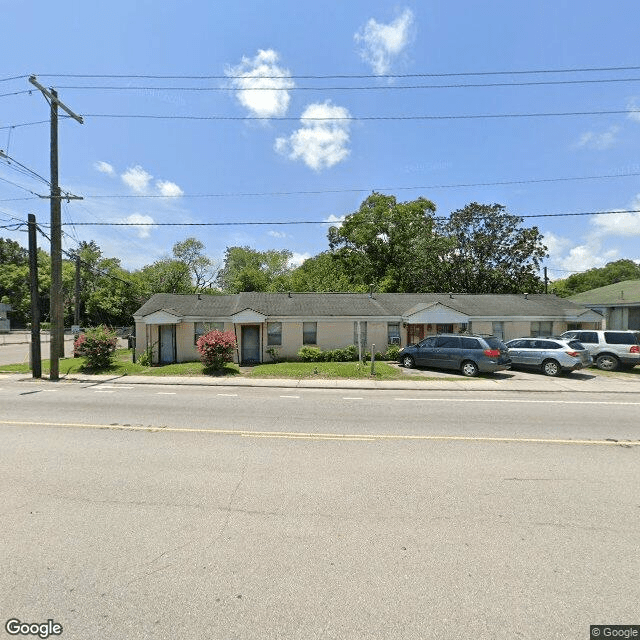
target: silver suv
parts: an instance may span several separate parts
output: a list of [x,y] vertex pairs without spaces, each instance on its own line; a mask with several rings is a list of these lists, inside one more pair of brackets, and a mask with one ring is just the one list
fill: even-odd
[[617,330],[572,330],[561,334],[563,338],[578,340],[587,348],[593,357],[598,368],[603,370],[612,371],[622,368],[632,368],[640,363],[640,345],[637,332]]
[[528,368],[540,371],[548,376],[557,376],[566,371],[572,371],[593,365],[593,359],[588,350],[579,341],[560,338],[527,337],[514,339],[506,343],[512,363],[512,368]]

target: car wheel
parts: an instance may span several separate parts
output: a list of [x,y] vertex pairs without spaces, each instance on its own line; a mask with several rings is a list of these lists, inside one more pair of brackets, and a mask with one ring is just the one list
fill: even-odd
[[619,360],[615,356],[608,354],[604,354],[597,357],[596,361],[596,365],[599,369],[607,371],[614,371],[618,369],[620,365]]
[[544,374],[548,376],[555,377],[559,376],[561,372],[561,368],[558,362],[554,360],[545,360],[542,365],[542,370]]
[[414,362],[413,358],[409,355],[404,355],[401,361],[402,365],[406,368],[413,368],[414,364]]
[[464,361],[461,366],[461,371],[464,376],[470,377],[474,377],[478,375],[479,370],[477,364],[472,361]]

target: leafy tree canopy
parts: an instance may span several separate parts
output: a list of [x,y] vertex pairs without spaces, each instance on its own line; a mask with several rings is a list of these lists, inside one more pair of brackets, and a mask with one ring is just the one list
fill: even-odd
[[246,291],[285,291],[288,287],[288,279],[291,269],[289,262],[293,254],[288,250],[276,250],[258,251],[247,246],[239,247],[227,247],[223,267],[218,271],[216,282],[219,288],[225,293],[231,294]]
[[564,279],[554,281],[551,287],[551,291],[562,297],[569,297],[593,289],[628,280],[640,279],[640,265],[632,260],[628,259],[623,259],[608,263],[604,267],[591,269],[582,273],[574,274]]

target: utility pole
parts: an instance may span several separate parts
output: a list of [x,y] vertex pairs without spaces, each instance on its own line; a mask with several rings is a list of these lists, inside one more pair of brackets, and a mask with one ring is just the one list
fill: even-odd
[[40,311],[38,277],[37,248],[36,231],[36,219],[34,214],[28,214],[28,234],[30,273],[31,313],[32,318],[31,329],[31,365],[33,378],[41,378],[41,354],[40,331]]
[[[50,104],[50,157],[51,185],[50,200],[51,222],[51,283],[50,306],[51,331],[50,354],[50,380],[59,380],[59,359],[64,356],[64,321],[62,267],[61,201],[61,194],[58,182],[58,106],[82,125],[84,120],[59,101],[57,92],[53,89],[48,90],[36,81],[36,76],[30,76],[28,81],[41,91]],[[63,197],[68,200],[81,198],[67,194]]]
[[544,280],[545,294],[549,293],[548,292],[548,279],[547,268],[545,265],[544,270]]
[[79,327],[80,324],[80,305],[81,283],[81,261],[80,256],[76,256],[75,285],[75,297],[74,320],[74,324]]

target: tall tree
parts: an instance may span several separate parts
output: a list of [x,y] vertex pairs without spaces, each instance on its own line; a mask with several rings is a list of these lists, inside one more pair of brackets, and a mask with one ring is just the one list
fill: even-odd
[[505,207],[499,204],[485,205],[474,202],[452,213],[449,219],[440,224],[439,231],[453,241],[455,247],[446,254],[442,267],[445,288],[440,290],[473,293],[518,293],[543,291],[543,284],[539,275],[542,259],[547,256],[547,249],[537,227],[521,228],[523,218],[508,213]]
[[190,272],[194,287],[195,292],[202,291],[206,287],[214,282],[216,274],[216,269],[213,261],[203,253],[205,248],[204,243],[194,237],[190,237],[182,241],[175,243],[172,250],[174,259],[185,264]]
[[142,294],[147,298],[156,293],[164,293],[185,294],[193,292],[193,286],[191,282],[191,276],[187,265],[180,261],[167,258],[163,258],[151,264],[144,267],[135,274],[140,280]]
[[398,203],[395,196],[373,193],[361,205],[359,210],[347,216],[341,226],[331,226],[328,235],[330,249],[341,259],[349,258],[356,269],[360,280],[375,285],[378,290],[393,292],[411,292],[420,290],[425,286],[430,287],[429,278],[438,274],[440,257],[450,244],[446,237],[436,234],[435,204],[424,198]]
[[305,292],[363,292],[368,290],[369,284],[360,274],[355,263],[359,259],[351,260],[350,255],[343,255],[337,252],[326,251],[305,260],[300,266],[293,270],[289,278],[289,287],[292,291]]
[[239,247],[227,247],[223,267],[218,271],[216,282],[219,288],[226,293],[238,293],[244,291],[284,291],[289,288],[288,277],[292,270],[289,263],[293,253],[288,250],[278,250],[258,251],[247,246]]

